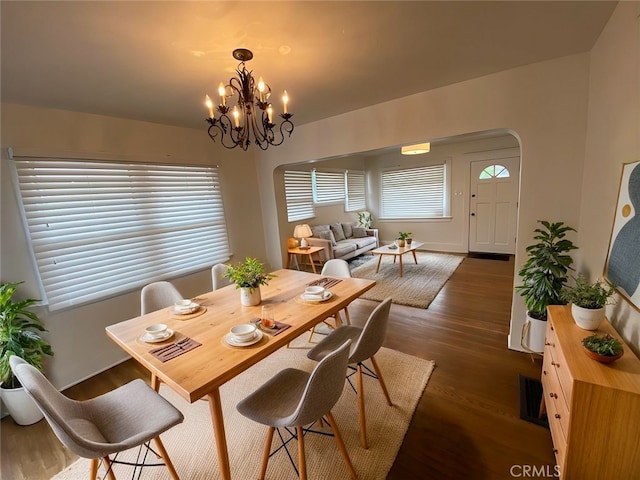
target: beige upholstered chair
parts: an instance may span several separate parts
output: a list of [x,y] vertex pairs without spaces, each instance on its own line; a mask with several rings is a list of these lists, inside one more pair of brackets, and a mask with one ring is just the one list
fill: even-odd
[[[349,368],[357,372],[357,389],[361,435],[361,443],[364,448],[368,448],[366,432],[366,422],[363,383],[363,369],[368,370],[365,374],[378,379],[386,399],[388,405],[393,406],[374,355],[382,346],[386,333],[391,303],[391,298],[387,298],[376,307],[370,315],[364,327],[350,326],[342,326],[336,329],[309,351],[307,357],[313,360],[320,361],[332,352],[337,346],[341,345],[347,340],[352,340],[349,358]],[[375,375],[362,363],[369,358],[375,371]],[[350,377],[353,373],[347,377],[351,385]],[[350,365],[356,364],[355,368]]]
[[159,281],[146,285],[141,292],[141,313],[142,315],[165,308],[172,305],[177,301],[182,299],[183,297],[172,283],[165,281]]
[[[177,480],[179,478],[160,439],[159,435],[183,421],[183,416],[181,412],[139,379],[135,380],[101,396],[85,401],[72,400],[61,393],[35,368],[17,356],[11,356],[10,362],[13,373],[42,412],[59,440],[74,453],[81,457],[91,459],[90,478],[95,480],[99,465],[99,458],[103,460],[109,479],[115,480],[113,465],[118,463],[117,453],[139,446],[149,448],[149,444],[152,439],[172,478]],[[134,468],[134,478],[137,470],[142,468],[145,464],[136,464]]]
[[216,290],[232,284],[230,280],[224,276],[229,266],[225,264],[217,264],[212,267],[212,289]]
[[[302,480],[307,479],[305,452],[304,432],[311,430],[302,427],[311,425],[325,416],[334,434],[338,447],[352,478],[356,479],[356,474],[341,437],[331,410],[340,397],[344,387],[344,376],[346,372],[350,341],[346,341],[332,352],[327,353],[311,373],[296,369],[288,368],[278,373],[237,405],[237,410],[246,417],[259,423],[269,426],[259,479],[264,479],[271,452],[271,445],[276,428],[282,440],[279,428],[285,428],[292,435],[297,436],[298,448],[298,469],[294,467]],[[291,459],[285,440],[279,449],[284,447]],[[296,428],[295,435],[288,428]]]

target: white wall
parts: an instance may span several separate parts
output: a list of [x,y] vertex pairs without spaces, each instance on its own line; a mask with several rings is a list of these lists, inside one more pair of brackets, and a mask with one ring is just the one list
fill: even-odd
[[[523,263],[526,245],[531,243],[537,220],[563,221],[571,225],[578,225],[580,207],[581,185],[575,178],[582,178],[585,145],[589,54],[580,54],[522,67],[406,97],[298,127],[290,140],[277,149],[260,154],[257,165],[261,187],[261,202],[265,227],[267,255],[271,264],[281,261],[282,251],[278,229],[278,216],[272,179],[274,168],[282,165],[373,150],[385,147],[471,133],[504,129],[514,134],[521,144],[521,176],[516,265]],[[510,344],[511,348],[519,348],[519,339],[524,319],[525,307],[521,297],[514,293]]]
[[[255,205],[259,201],[258,186],[253,157],[249,152],[228,151],[212,143],[204,130],[195,130],[87,114],[14,105],[3,104],[1,130],[3,153],[0,172],[2,217],[1,228],[0,278],[2,282],[25,280],[25,286],[19,290],[20,295],[39,298],[34,268],[30,259],[6,159],[6,147],[36,149],[43,152],[105,153],[141,160],[220,165],[221,185],[229,233],[229,242],[235,261],[248,255],[266,259],[263,241],[256,240],[255,232],[262,230],[262,219]],[[63,387],[92,375],[126,358],[126,354],[105,336],[105,326],[137,316],[140,311],[139,290],[116,297],[72,309],[48,314],[44,307],[39,312],[49,332],[48,337],[55,353],[54,357],[46,360],[47,374],[56,386]],[[193,296],[211,289],[210,269],[172,280],[185,296]]]
[[[618,193],[622,164],[640,160],[640,2],[620,2],[591,52],[591,59],[587,139],[578,238],[579,249],[576,254],[576,269],[595,279],[603,275]],[[640,312],[619,296],[616,304],[608,308],[607,313],[617,329],[636,351],[640,354]]]

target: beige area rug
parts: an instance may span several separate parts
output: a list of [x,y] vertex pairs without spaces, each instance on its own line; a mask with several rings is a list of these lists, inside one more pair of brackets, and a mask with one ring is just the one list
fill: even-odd
[[[385,379],[394,407],[387,406],[378,382],[365,376],[366,406],[369,450],[361,448],[359,442],[358,410],[355,394],[346,382],[342,397],[332,411],[358,476],[362,480],[385,479],[394,461],[418,402],[422,395],[435,363],[382,347],[376,357]],[[283,348],[223,386],[221,390],[232,478],[242,480],[258,477],[267,428],[245,418],[236,411],[236,404],[281,369],[289,366],[311,371],[316,363],[306,358],[308,334],[304,334],[292,343],[292,348]],[[190,404],[179,397],[166,385],[162,385],[160,393],[182,411],[185,417],[184,422],[165,433],[161,437],[179,475],[182,480],[220,479],[211,421],[207,401],[200,401]],[[305,438],[308,478],[317,480],[350,478],[340,455],[334,438],[322,435],[308,434]],[[266,479],[296,479],[295,472],[283,449],[270,458]],[[53,478],[57,480],[76,480],[88,476],[89,460],[81,459]],[[143,470],[141,479],[170,479],[165,467],[150,467]],[[116,478],[131,478],[130,467],[117,465]],[[288,443],[293,456],[297,458],[296,441]],[[280,442],[276,433],[273,445],[278,446]],[[323,337],[314,334],[314,342]]]
[[399,260],[393,263],[394,256],[384,255],[378,273],[375,272],[378,261],[377,255],[370,261],[352,270],[352,277],[371,279],[377,282],[373,288],[361,296],[361,298],[377,301],[381,301],[388,297],[393,298],[393,303],[420,308],[427,308],[465,257],[460,255],[426,252],[417,252],[417,266],[410,252],[403,256],[403,277],[399,277]]

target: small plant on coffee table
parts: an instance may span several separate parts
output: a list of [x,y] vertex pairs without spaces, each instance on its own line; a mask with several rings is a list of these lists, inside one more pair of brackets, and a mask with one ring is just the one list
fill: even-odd
[[398,237],[398,246],[403,247],[405,246],[405,241],[411,236],[411,232],[399,232]]

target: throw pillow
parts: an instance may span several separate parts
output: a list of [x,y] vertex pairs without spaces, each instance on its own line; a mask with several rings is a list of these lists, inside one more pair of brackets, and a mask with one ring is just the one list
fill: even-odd
[[320,238],[331,241],[332,246],[337,246],[337,244],[334,236],[332,231],[330,230],[325,230],[318,233],[317,237]]
[[353,237],[353,229],[354,223],[342,223],[341,225],[343,229],[344,234],[346,238],[350,238]]
[[367,233],[365,228],[363,227],[353,227],[353,236],[357,238],[363,238],[367,236]]
[[335,223],[330,225],[330,228],[333,233],[336,242],[338,242],[346,239],[342,226],[340,223]]

